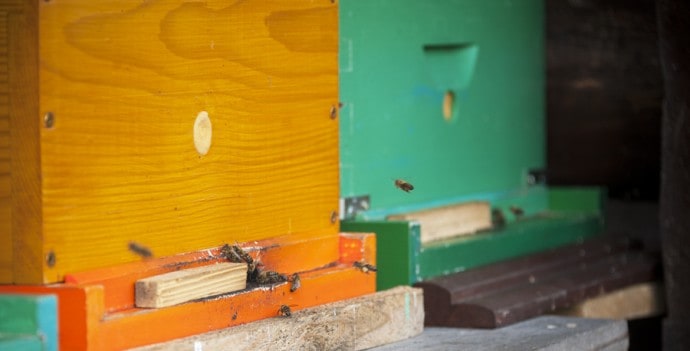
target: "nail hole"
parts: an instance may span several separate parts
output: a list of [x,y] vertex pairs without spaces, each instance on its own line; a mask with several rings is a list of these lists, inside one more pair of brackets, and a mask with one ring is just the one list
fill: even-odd
[[56,256],[54,252],[53,251],[49,251],[46,255],[46,264],[50,267],[54,267],[56,263]]
[[336,223],[338,219],[338,215],[337,211],[332,211],[330,221],[331,219],[331,223],[335,224]]

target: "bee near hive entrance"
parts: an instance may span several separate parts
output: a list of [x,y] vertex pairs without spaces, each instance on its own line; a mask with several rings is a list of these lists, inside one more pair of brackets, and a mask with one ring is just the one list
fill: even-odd
[[395,187],[396,187],[404,191],[409,193],[410,191],[414,190],[414,186],[408,182],[404,180],[400,179],[396,179],[394,182]]

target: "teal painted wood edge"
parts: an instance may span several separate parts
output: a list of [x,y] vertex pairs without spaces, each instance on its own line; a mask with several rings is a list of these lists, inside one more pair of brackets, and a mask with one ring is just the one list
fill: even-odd
[[42,339],[37,335],[4,335],[0,334],[0,350],[7,351],[44,351],[44,345]]
[[400,285],[410,285],[419,280],[420,228],[419,224],[415,222],[393,221],[372,221],[368,222],[354,221],[342,221],[341,226],[341,232],[372,232],[376,234],[377,246],[377,290],[383,290]]
[[484,265],[582,241],[587,238],[599,234],[602,229],[602,222],[600,217],[594,215],[576,214],[555,214],[555,217],[520,221],[510,224],[502,231],[474,235],[470,237],[431,243],[422,247],[420,254],[421,279],[426,279],[462,271]]
[[10,337],[12,336],[25,337],[37,336],[42,342],[42,349],[49,351],[57,351],[58,339],[57,298],[55,295],[32,295],[0,294],[0,334]]

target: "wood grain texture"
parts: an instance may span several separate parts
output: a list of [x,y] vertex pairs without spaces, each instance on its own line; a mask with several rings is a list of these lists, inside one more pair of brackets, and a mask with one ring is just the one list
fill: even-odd
[[0,281],[20,283],[41,281],[44,264],[44,252],[41,239],[42,231],[41,215],[42,207],[39,143],[38,108],[39,103],[38,90],[38,3],[29,1],[17,1],[7,7],[7,74],[9,125],[8,143],[9,173],[9,200],[0,202],[9,206],[9,210],[4,207],[2,211],[9,219],[2,229],[4,239],[10,237],[11,245],[2,247],[9,247],[12,251],[0,261]]
[[[337,223],[331,223],[331,214],[338,206],[338,154],[337,121],[329,117],[331,106],[337,105],[337,5],[329,1],[213,1],[198,3],[167,0],[145,2],[64,0],[40,3],[40,113],[54,112],[54,127],[40,129],[40,145],[43,205],[43,250],[56,252],[56,265],[33,282],[60,282],[66,274],[135,260],[126,250],[127,241],[135,241],[150,248],[157,257],[218,246],[225,242],[243,242],[284,235],[299,240],[317,235],[337,235]],[[213,129],[209,153],[200,156],[194,146],[193,124],[200,111],[207,111]]]
[[557,314],[587,318],[612,319],[631,319],[646,318],[663,315],[665,311],[664,290],[661,284],[657,282],[647,282],[645,283],[637,284],[586,300],[566,310],[560,312]]
[[607,292],[640,283],[654,281],[659,278],[659,257],[635,248],[628,243],[614,240],[599,239],[493,264],[474,269],[424,281],[415,285],[424,288],[425,325],[480,328],[496,328],[541,315],[564,309]]
[[290,318],[279,317],[153,345],[138,348],[139,351],[170,350],[189,350],[199,346],[206,350],[216,350],[227,349],[230,344],[234,350],[360,350],[383,345],[409,338],[421,333],[423,329],[424,312],[422,303],[423,299],[421,289],[403,286],[372,294],[294,312]]
[[221,263],[217,264],[171,272],[138,280],[135,284],[135,303],[136,307],[155,308],[161,308],[202,298],[241,290],[246,288],[247,274],[247,265],[240,263]]
[[402,214],[387,216],[388,220],[403,220],[408,221],[412,220],[420,222],[421,226],[421,242],[424,243],[440,240],[462,235],[472,234],[481,230],[491,228],[492,225],[490,204],[487,202],[475,201],[426,210]]
[[13,248],[11,230],[11,208],[10,201],[11,197],[10,176],[10,145],[9,141],[10,137],[9,116],[9,85],[8,76],[9,72],[8,61],[9,38],[8,35],[9,28],[8,13],[11,9],[4,4],[0,4],[0,281],[12,281],[13,274],[12,267],[12,254]]
[[[184,255],[149,259],[86,272],[72,276],[65,284],[22,285],[0,284],[0,293],[54,294],[58,296],[60,350],[122,350],[208,332],[276,316],[280,305],[288,305],[295,311],[328,303],[374,293],[376,289],[376,272],[364,273],[346,261],[359,260],[375,264],[376,236],[372,233],[359,233],[336,237],[343,240],[351,247],[350,254],[359,253],[360,257],[341,257],[327,265],[315,266],[312,256],[297,261],[299,265],[305,264],[311,266],[307,272],[300,269],[301,288],[290,292],[291,285],[287,282],[270,287],[261,286],[236,293],[225,294],[165,308],[145,310],[134,307],[134,282],[140,278],[199,264],[213,264],[212,257],[219,254],[218,250],[204,250]],[[310,244],[288,243],[291,247],[260,244],[268,251],[250,252],[260,256],[267,269],[273,269],[273,263],[280,264],[285,254],[295,257],[293,249],[300,249],[304,252],[317,252],[316,247],[339,247],[337,242],[329,246],[321,238]],[[356,240],[360,241],[358,250],[355,244]]]

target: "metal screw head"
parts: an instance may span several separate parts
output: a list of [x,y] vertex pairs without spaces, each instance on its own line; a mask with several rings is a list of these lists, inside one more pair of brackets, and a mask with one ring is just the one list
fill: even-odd
[[337,211],[332,211],[330,219],[332,224],[336,223],[338,219],[338,215]]
[[53,127],[55,122],[55,118],[53,113],[49,111],[50,112],[46,112],[43,118],[44,126],[47,128],[51,128]]
[[56,263],[56,256],[54,252],[53,251],[49,251],[46,255],[46,264],[50,267],[54,267]]
[[333,119],[335,119],[337,116],[337,107],[335,106],[331,106],[330,114],[330,118]]

